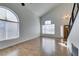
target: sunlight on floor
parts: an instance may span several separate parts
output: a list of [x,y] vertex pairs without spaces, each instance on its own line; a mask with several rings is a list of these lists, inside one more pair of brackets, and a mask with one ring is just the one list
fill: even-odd
[[42,45],[43,51],[51,55],[54,50],[55,52],[55,39],[53,39],[43,38],[42,41]]
[[17,56],[19,51],[20,50],[15,50],[7,54],[7,56]]
[[63,43],[57,43],[62,46],[66,47],[68,46]]

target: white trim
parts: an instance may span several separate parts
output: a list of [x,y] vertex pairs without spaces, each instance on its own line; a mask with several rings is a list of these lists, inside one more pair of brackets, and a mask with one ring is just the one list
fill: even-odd
[[[19,41],[17,42],[13,42],[9,44],[4,45],[6,46],[1,46],[0,49],[9,48],[7,47],[13,46],[20,43],[30,40],[34,39],[40,36],[40,34],[35,34],[34,36],[24,39],[19,39],[21,40],[15,39]],[[8,41],[10,40],[5,40]],[[1,41],[4,42],[6,41]]]

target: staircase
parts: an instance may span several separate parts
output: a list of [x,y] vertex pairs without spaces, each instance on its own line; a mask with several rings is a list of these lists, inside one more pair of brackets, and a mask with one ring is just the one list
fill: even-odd
[[79,10],[79,4],[78,3],[74,3],[71,15],[69,23],[68,27],[69,25],[69,30],[68,35],[68,37],[70,33],[72,28],[77,15]]
[[66,39],[66,41],[64,41],[64,44],[67,45],[67,40],[68,37],[70,33],[73,26],[75,20],[78,13],[79,8],[79,4],[78,3],[74,3],[73,6],[73,7],[70,19],[69,23],[70,24],[65,26],[69,28],[68,29],[66,33],[66,38],[63,39]]
[[[71,15],[69,23],[68,27],[69,25],[69,30],[67,40],[67,45],[68,49],[72,55],[74,55],[78,56],[79,54],[78,49],[79,51],[79,4],[78,3],[74,3]],[[75,52],[74,53],[74,51],[75,51]]]

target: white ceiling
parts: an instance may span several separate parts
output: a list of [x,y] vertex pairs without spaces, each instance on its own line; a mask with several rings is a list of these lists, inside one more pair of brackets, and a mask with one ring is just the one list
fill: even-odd
[[52,8],[56,7],[56,6],[60,4],[57,3],[31,3],[26,5],[28,9],[29,9],[33,12],[38,16],[41,16],[47,12]]

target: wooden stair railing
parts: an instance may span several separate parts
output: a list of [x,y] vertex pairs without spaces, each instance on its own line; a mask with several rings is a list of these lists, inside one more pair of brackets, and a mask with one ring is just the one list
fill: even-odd
[[78,3],[74,3],[71,15],[69,23],[68,27],[69,25],[69,30],[68,35],[68,37],[72,28],[77,15],[79,10],[79,4]]

